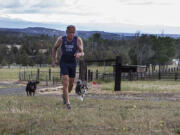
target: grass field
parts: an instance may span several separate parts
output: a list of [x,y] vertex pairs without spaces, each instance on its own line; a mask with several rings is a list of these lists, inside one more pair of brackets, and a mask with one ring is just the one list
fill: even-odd
[[[75,97],[71,97],[70,102],[71,100],[72,109],[68,110],[62,104],[61,96],[37,96],[33,97],[19,96],[0,96],[0,135],[180,135],[180,102],[176,101],[157,100],[153,100],[149,98],[142,100],[119,100],[111,98],[94,98],[86,97],[83,103]],[[166,92],[179,92],[180,84],[178,81],[122,81],[122,91],[145,92],[153,93]],[[0,69],[0,80],[17,80],[19,69]],[[96,82],[102,86],[100,90],[112,91],[114,88],[114,82],[108,82],[98,81]],[[49,68],[42,68],[41,71],[48,71]],[[60,68],[56,68],[51,70],[55,72]],[[37,71],[35,67],[34,69],[25,69],[32,71],[32,70]]]
[[[159,81],[122,81],[121,84],[121,90],[124,91],[136,91],[145,92],[143,91],[148,92],[146,91],[151,92],[180,92],[180,82],[178,81],[161,81],[157,80]],[[96,81],[100,84],[102,84],[102,90],[114,90],[114,81],[108,82]]]
[[163,101],[156,102],[148,101],[122,101],[106,99],[93,99],[87,98],[84,102],[80,102],[79,100],[75,98],[71,99],[72,105],[72,110],[67,110],[61,103],[59,97],[28,97],[8,96],[6,97],[0,97],[0,134],[5,135],[41,135],[97,135],[154,135],[173,135],[180,134],[180,103],[169,102]]

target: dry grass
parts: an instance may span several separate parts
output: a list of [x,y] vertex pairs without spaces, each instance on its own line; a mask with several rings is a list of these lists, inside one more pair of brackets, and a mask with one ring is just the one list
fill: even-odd
[[[124,91],[134,91],[138,92],[136,91],[143,92],[180,92],[180,86],[179,81],[122,81],[121,86],[121,90]],[[102,82],[99,84],[103,85],[102,90],[114,90],[114,82]]]
[[[72,110],[67,110],[62,104],[60,96],[37,96],[33,97],[19,96],[0,96],[0,135],[63,135],[176,135],[180,134],[180,102],[160,101],[153,101],[149,98],[140,101],[134,100],[118,100],[107,98],[102,99],[98,98],[85,98],[84,102],[82,102],[75,97],[71,97]],[[179,82],[171,81],[122,81],[122,91],[145,92],[155,93],[164,92],[179,92]],[[91,84],[91,89],[97,90],[101,91],[102,89],[108,92],[112,93],[114,86],[114,82],[101,82],[102,85],[95,86]],[[2,69],[0,71],[0,76],[6,72],[8,72]],[[6,79],[13,78],[10,74]]]
[[84,102],[80,102],[78,99],[74,98],[71,99],[72,106],[72,110],[68,110],[61,104],[60,97],[55,96],[47,97],[48,96],[32,97],[6,96],[8,97],[0,97],[0,134],[9,135],[28,135],[26,134],[35,135],[41,135],[39,134],[48,135],[96,135],[94,134],[103,135],[145,135],[149,134],[154,135],[173,135],[178,134],[179,130],[180,122],[180,103],[176,102],[168,102],[164,101],[154,102],[146,100],[142,101],[124,101],[105,99],[94,99],[86,98]]

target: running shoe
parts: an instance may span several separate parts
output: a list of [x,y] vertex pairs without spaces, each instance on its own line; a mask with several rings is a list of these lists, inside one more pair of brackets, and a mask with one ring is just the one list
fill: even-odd
[[69,109],[70,111],[71,107],[70,104],[66,104],[67,109]]

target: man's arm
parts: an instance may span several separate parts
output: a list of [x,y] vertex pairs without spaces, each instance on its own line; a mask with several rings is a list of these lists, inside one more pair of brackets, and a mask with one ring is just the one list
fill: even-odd
[[75,55],[76,58],[82,57],[80,56],[84,56],[83,46],[83,42],[81,38],[79,36],[77,39],[77,45],[79,52],[78,51]]
[[57,51],[58,47],[60,47],[62,43],[62,37],[59,37],[56,42],[54,46],[52,52],[53,50],[52,55],[52,61],[53,59],[52,63],[52,67],[54,67],[57,62]]

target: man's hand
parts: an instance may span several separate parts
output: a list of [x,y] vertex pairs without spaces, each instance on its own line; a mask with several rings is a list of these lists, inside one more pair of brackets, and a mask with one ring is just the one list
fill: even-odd
[[76,59],[80,58],[82,55],[82,53],[78,52],[79,53],[75,53],[74,55]]
[[55,66],[57,63],[57,59],[53,59],[52,66],[52,67],[56,67]]

